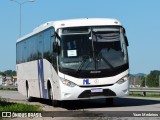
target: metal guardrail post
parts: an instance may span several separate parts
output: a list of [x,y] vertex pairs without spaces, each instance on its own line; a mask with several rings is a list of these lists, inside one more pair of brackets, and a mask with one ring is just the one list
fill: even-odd
[[144,96],[146,96],[146,92],[144,90],[143,95]]
[[148,93],[160,93],[160,88],[131,88],[130,91],[130,93],[134,94],[132,93],[136,92],[134,93],[138,92],[142,93],[143,96],[146,96],[148,91]]

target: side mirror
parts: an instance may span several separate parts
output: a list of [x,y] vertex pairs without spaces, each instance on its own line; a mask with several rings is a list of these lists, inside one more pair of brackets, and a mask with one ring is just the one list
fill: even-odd
[[123,28],[123,33],[126,34],[125,28]]
[[[58,43],[56,40],[54,43],[53,41],[53,53],[58,53],[59,48]],[[53,36],[58,39],[60,40],[61,39],[57,32],[56,33],[55,31]]]
[[57,32],[56,33],[55,31],[54,36],[60,40],[61,39]]
[[129,46],[128,40],[126,36],[124,37],[126,45],[127,46]]
[[54,53],[58,53],[58,42],[54,42],[53,45],[53,51]]

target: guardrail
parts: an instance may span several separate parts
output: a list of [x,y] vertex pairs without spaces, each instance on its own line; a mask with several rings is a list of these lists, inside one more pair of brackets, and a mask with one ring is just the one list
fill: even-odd
[[147,96],[146,95],[147,92],[152,93],[160,93],[160,88],[130,88],[130,93],[137,92],[142,92],[143,96]]

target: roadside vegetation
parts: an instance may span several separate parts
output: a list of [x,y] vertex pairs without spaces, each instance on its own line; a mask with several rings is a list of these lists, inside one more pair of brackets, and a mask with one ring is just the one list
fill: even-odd
[[143,87],[147,86],[148,87],[160,87],[160,79],[159,81],[160,77],[160,71],[158,70],[154,70],[149,72],[151,73],[145,76],[141,77],[140,86]]
[[160,94],[150,93],[146,94],[146,96],[142,95],[144,94],[136,93],[130,93],[129,96],[136,97],[147,97],[156,98],[160,98]]
[[0,90],[6,90],[13,91],[17,91],[17,87],[13,86],[0,86]]
[[0,75],[5,76],[16,76],[16,74],[17,74],[15,70],[7,70],[3,72],[1,71],[0,70]]
[[38,105],[30,105],[22,103],[17,103],[9,102],[5,99],[0,98],[0,112],[5,112],[3,111],[8,112],[38,112],[42,111],[41,107]]

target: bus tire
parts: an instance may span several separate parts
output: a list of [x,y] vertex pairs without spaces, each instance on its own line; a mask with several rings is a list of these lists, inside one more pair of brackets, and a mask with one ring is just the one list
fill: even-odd
[[56,100],[52,100],[52,106],[57,107],[61,106],[60,105],[60,101]]
[[111,106],[114,104],[114,99],[112,98],[107,98],[105,99],[106,105]]
[[53,95],[52,88],[50,83],[48,83],[48,97],[51,101],[52,106],[57,107],[61,106],[60,105],[60,101],[56,100],[54,100]]
[[32,101],[32,97],[30,97],[29,86],[27,81],[26,83],[26,91],[27,97],[27,101],[30,102]]

